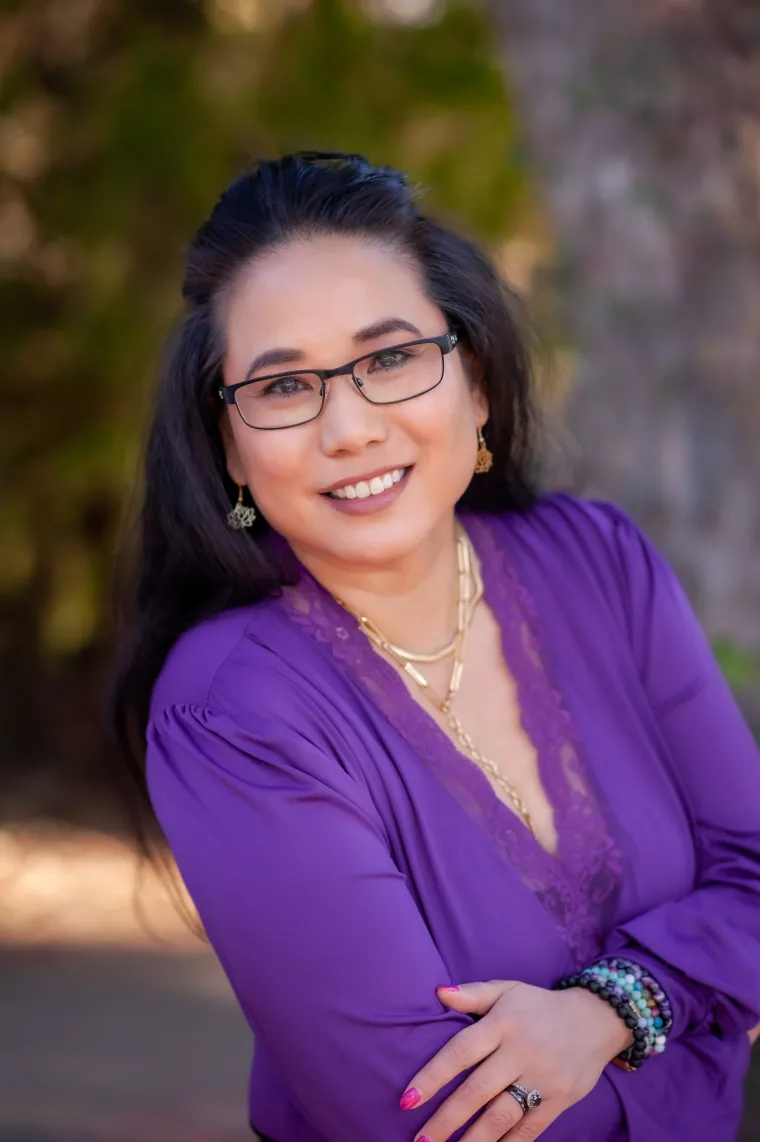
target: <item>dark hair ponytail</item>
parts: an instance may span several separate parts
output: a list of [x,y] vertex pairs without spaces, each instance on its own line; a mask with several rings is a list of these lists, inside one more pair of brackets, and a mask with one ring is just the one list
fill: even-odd
[[168,346],[147,440],[138,538],[125,537],[125,552],[134,552],[128,583],[123,635],[110,688],[106,717],[137,787],[141,808],[151,817],[144,776],[145,733],[152,688],[169,649],[183,631],[222,609],[262,599],[282,586],[286,573],[260,541],[268,525],[260,519],[249,532],[229,529],[225,519],[236,492],[227,475],[219,427],[220,407],[215,393],[220,383],[223,346],[218,313],[238,274],[257,256],[295,237],[337,233],[374,237],[401,250],[417,266],[430,299],[439,306],[477,362],[491,406],[485,436],[495,458],[491,471],[471,483],[461,502],[472,510],[520,510],[532,503],[530,373],[526,353],[513,316],[510,293],[479,247],[422,214],[404,176],[392,168],[372,166],[363,156],[305,152],[259,163],[236,179],[223,194],[189,246],[183,290],[187,308]]

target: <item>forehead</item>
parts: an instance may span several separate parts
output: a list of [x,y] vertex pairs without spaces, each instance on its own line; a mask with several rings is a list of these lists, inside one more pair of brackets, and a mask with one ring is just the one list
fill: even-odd
[[350,340],[355,331],[391,314],[403,316],[421,328],[439,319],[440,311],[425,295],[420,276],[410,259],[392,247],[358,237],[322,236],[292,241],[261,256],[243,271],[231,292],[224,320],[228,356],[232,358],[271,347],[318,348],[330,341]]

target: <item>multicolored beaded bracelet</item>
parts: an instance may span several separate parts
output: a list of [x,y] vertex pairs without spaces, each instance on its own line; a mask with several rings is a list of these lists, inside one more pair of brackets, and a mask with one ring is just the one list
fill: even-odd
[[664,1052],[668,1033],[672,1025],[672,1010],[667,996],[654,977],[633,961],[617,957],[598,961],[578,973],[565,978],[556,985],[559,990],[580,985],[609,1003],[632,1031],[633,1043],[612,1061],[626,1070],[635,1071],[650,1055]]

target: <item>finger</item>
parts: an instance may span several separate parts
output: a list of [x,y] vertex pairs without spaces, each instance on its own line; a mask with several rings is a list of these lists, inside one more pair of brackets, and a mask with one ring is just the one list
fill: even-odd
[[490,1010],[501,996],[515,985],[513,981],[496,980],[487,982],[475,982],[447,987],[437,988],[437,994],[440,1001],[450,1008],[467,1013],[485,1014]]
[[[561,1109],[566,1109],[566,1103],[561,1107],[557,1107],[557,1100],[545,1099],[537,1109],[530,1109],[524,1113],[516,1124],[506,1135],[502,1142],[532,1142],[542,1134],[557,1117]],[[521,1080],[514,1080],[529,1088],[531,1087]],[[470,1142],[466,1135],[462,1142]],[[512,1097],[507,1091],[508,1097]]]
[[[557,1116],[545,1112],[542,1106],[541,1110],[532,1110],[524,1114],[521,1119],[505,1136],[502,1142],[534,1142],[551,1124]],[[470,1142],[466,1135],[461,1142]]]
[[481,1062],[495,1051],[500,1041],[500,1029],[485,1022],[470,1025],[452,1037],[441,1049],[412,1079],[401,1098],[402,1109],[411,1109],[421,1105],[459,1074]]
[[483,1115],[488,1120],[488,1124],[479,1136],[481,1142],[495,1142],[519,1121],[523,1111],[518,1102],[509,1095],[502,1099],[506,1084],[509,1080],[504,1075],[516,1075],[519,1070],[518,1063],[510,1065],[503,1052],[498,1052],[475,1069],[464,1081],[440,1106],[422,1128],[418,1137],[427,1139],[431,1142],[442,1142],[471,1119],[477,1113],[485,1108]]
[[525,1117],[520,1105],[506,1091],[502,1091],[486,1108],[477,1120],[462,1137],[461,1142],[506,1142],[506,1139],[514,1140],[514,1130],[519,1128]]

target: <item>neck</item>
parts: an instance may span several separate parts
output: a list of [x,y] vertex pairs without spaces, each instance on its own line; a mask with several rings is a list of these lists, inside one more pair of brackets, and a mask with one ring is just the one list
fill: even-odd
[[398,559],[379,564],[352,564],[325,558],[316,552],[293,548],[298,559],[327,591],[353,611],[370,619],[391,642],[420,653],[432,652],[451,638],[456,624],[459,581],[456,546],[455,518],[452,512],[409,553]]

